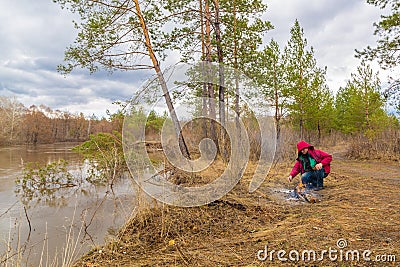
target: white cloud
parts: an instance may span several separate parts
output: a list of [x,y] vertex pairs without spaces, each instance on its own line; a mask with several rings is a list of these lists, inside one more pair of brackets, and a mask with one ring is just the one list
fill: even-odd
[[106,113],[107,109],[108,110],[112,113],[118,110],[119,107],[116,105],[111,103],[109,99],[100,98],[96,97],[90,97],[92,98],[88,98],[86,103],[78,104],[69,104],[62,107],[62,111],[66,111],[70,112],[74,114],[78,114],[82,112],[85,116],[90,116],[94,114],[99,118],[104,117],[108,117]]
[[[124,100],[130,98],[154,72],[115,72],[111,75],[102,71],[90,76],[86,70],[76,70],[66,77],[56,72],[56,66],[63,62],[64,49],[72,43],[77,33],[72,23],[75,16],[51,1],[13,0],[0,0],[0,39],[0,95],[15,95],[24,105],[43,104],[55,109],[67,109],[74,112],[81,111],[90,114],[95,111],[104,114],[106,109],[111,107],[114,100]],[[269,7],[265,17],[276,27],[265,35],[265,43],[274,37],[283,48],[290,36],[290,30],[296,18],[300,22],[310,46],[314,47],[318,65],[328,67],[328,83],[332,89],[336,90],[345,83],[358,64],[358,60],[354,58],[354,49],[361,49],[375,42],[372,23],[378,20],[381,11],[377,8],[366,4],[364,0],[265,0]],[[179,53],[171,53],[161,65],[165,68],[179,61]],[[382,75],[382,82],[387,77]]]

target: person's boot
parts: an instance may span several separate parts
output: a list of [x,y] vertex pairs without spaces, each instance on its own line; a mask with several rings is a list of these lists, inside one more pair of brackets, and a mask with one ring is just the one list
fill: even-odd
[[324,178],[320,177],[316,179],[318,180],[317,181],[316,186],[314,190],[317,191],[318,191],[324,188],[323,183],[323,179]]

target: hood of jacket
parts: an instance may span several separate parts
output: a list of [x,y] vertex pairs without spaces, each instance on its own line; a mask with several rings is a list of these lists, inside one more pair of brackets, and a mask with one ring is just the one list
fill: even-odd
[[303,148],[308,148],[313,149],[313,146],[302,140],[303,141],[298,142],[297,145],[298,153],[301,153],[301,150],[305,149]]

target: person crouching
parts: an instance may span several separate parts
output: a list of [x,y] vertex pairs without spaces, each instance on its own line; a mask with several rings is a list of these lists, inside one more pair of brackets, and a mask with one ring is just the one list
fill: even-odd
[[290,183],[296,175],[300,173],[302,182],[307,188],[315,190],[319,190],[323,188],[323,179],[327,177],[330,172],[330,164],[332,160],[332,156],[329,154],[321,150],[317,150],[311,145],[304,141],[300,141],[297,145],[298,153],[298,157],[294,166],[288,178]]

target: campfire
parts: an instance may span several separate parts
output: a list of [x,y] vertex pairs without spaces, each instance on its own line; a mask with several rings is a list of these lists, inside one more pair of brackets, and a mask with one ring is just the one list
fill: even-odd
[[302,201],[312,203],[320,202],[320,198],[314,193],[309,189],[301,182],[294,188],[292,196]]

